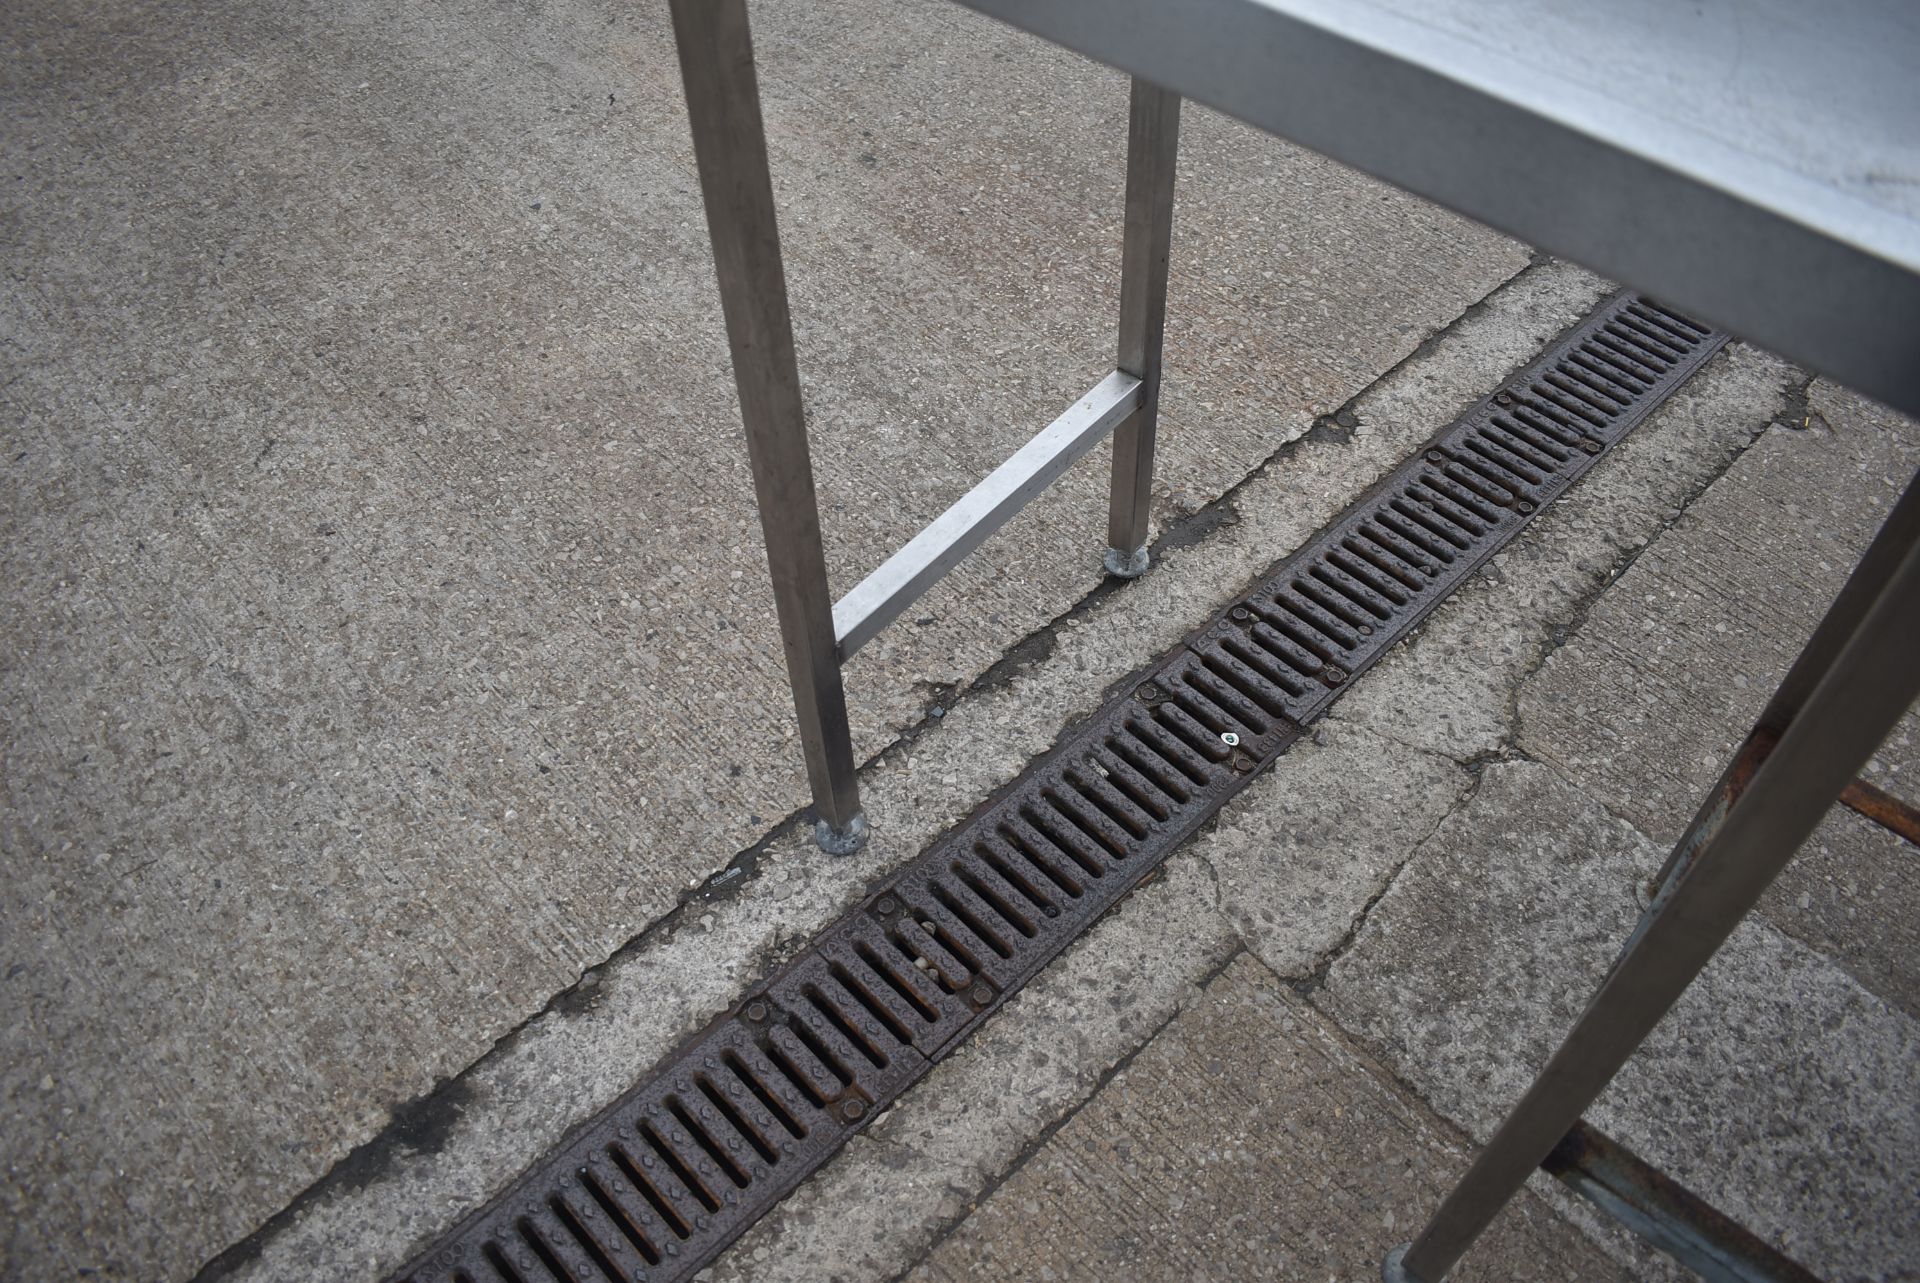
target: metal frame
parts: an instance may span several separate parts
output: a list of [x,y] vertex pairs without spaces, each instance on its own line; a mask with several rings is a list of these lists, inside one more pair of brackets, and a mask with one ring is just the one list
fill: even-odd
[[[1920,665],[1913,642],[1920,634],[1920,478],[1909,486],[1656,879],[1650,904],[1594,997],[1551,1059],[1411,1245],[1390,1256],[1382,1272],[1389,1283],[1439,1283],[1533,1172],[1583,1127],[1580,1118],[1754,905],[1920,693]],[[1711,1280],[1751,1280],[1792,1275],[1704,1257],[1687,1262]],[[1689,1223],[1675,1229],[1698,1236],[1705,1227]]]
[[699,173],[787,666],[816,813],[816,841],[829,854],[852,854],[866,839],[840,669],[846,660],[1109,432],[1115,436],[1107,570],[1132,578],[1147,569],[1148,504],[1153,466],[1180,103],[1178,96],[1137,78],[1132,84],[1117,368],[835,604],[830,594],[806,433],[745,0],[670,0]]

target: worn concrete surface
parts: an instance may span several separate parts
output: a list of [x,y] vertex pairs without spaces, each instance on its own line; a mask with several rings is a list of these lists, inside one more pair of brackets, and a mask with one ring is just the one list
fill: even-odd
[[[245,1277],[267,1279],[363,1275],[397,1264],[445,1223],[449,1210],[481,1200],[577,1118],[612,1097],[633,1075],[724,1006],[793,943],[826,922],[872,870],[908,858],[1094,706],[1109,681],[1147,661],[1282,551],[1303,541],[1353,496],[1603,295],[1602,282],[1559,264],[1528,270],[1353,406],[1353,429],[1300,440],[1278,464],[1244,483],[1205,539],[1166,550],[1164,571],[1092,602],[1049,632],[997,681],[955,703],[942,719],[868,769],[862,787],[878,821],[870,865],[820,864],[790,835],[777,841],[739,891],[644,939],[600,972],[589,998],[542,1016],[461,1080],[457,1097],[439,1100],[429,1145],[395,1141],[318,1190],[258,1240]],[[858,1277],[886,1277],[912,1263],[952,1212],[945,1205],[1012,1163],[1035,1130],[1091,1093],[1101,1073],[1176,1011],[1188,988],[1231,950],[1232,932],[1212,909],[1213,880],[1204,866],[1174,866],[1155,884],[1057,963],[980,1036],[979,1049],[957,1056],[771,1216],[716,1267],[724,1277],[822,1279],[860,1262]],[[910,1143],[929,1165],[906,1179],[890,1156]],[[1072,1057],[1044,1051],[1045,1038],[1070,1030],[1078,1049]],[[1116,974],[1103,966],[1109,955],[1142,960]],[[835,1216],[832,1208],[858,1201],[860,1217]],[[884,1201],[854,1194],[885,1186]]]
[[[804,801],[663,7],[595,3],[171,7],[113,1],[7,9],[4,40],[4,596],[0,608],[6,780],[0,811],[4,959],[2,1252],[10,1269],[184,1278],[381,1130],[391,1109],[466,1066]],[[759,6],[764,85],[833,574],[842,589],[1108,368],[1117,266],[1124,79],[943,5]],[[1187,117],[1158,511],[1164,524],[1216,497],[1529,261],[1523,248],[1199,110]],[[1088,465],[849,669],[860,746],[868,754],[1097,584],[1103,480]],[[829,899],[843,875],[792,862]],[[876,787],[882,828],[912,805]]]
[[[956,1283],[960,1280],[1205,1280],[1304,1279],[1372,1283],[1383,1258],[1462,1172],[1472,1154],[1343,1038],[1342,1032],[1243,953],[1126,1065],[909,1277],[917,1283]],[[1630,1276],[1531,1194],[1511,1205],[1449,1278],[1468,1280],[1627,1280]]]
[[[1726,478],[1678,520],[1672,533],[1631,568],[1521,691],[1519,743],[1583,784],[1610,809],[1663,843],[1675,840],[1834,595],[1842,569],[1853,564],[1920,462],[1920,434],[1885,410],[1824,384],[1814,384],[1799,420],[1776,427],[1732,466]],[[1845,809],[1836,810],[1768,894],[1762,910],[1775,925],[1840,961],[1862,984],[1912,1015],[1920,1015],[1920,886],[1911,845]],[[1920,795],[1920,718],[1909,715],[1867,767],[1866,778],[1898,796]]]
[[[1911,1278],[1920,1240],[1912,1212],[1920,1185],[1920,1024],[1866,991],[1832,962],[1756,919],[1743,926],[1602,1098],[1594,1123],[1825,1278]],[[1417,849],[1327,977],[1322,1007],[1342,1026],[1379,1048],[1381,1059],[1438,1111],[1485,1140],[1585,1004],[1640,914],[1635,887],[1658,868],[1667,851],[1598,805],[1547,765],[1515,760],[1487,765],[1473,795]]]

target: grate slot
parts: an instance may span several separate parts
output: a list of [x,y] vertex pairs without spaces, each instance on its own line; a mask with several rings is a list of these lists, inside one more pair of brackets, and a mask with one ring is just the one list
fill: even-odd
[[1526,485],[1526,478],[1515,472],[1510,472],[1480,446],[1478,440],[1470,436],[1461,443],[1459,453],[1446,469],[1447,474],[1477,494],[1502,507],[1510,507]]
[[823,995],[817,982],[801,986],[800,994],[806,1005],[794,1012],[794,1031],[812,1047],[816,1055],[838,1071],[843,1083],[850,1087],[859,1077],[858,1062],[864,1060],[877,1069],[885,1067],[889,1060],[874,1038],[863,1037],[856,1024],[840,1006]]
[[1096,750],[1093,759],[1106,773],[1107,780],[1116,790],[1124,794],[1154,823],[1165,822],[1172,813],[1169,803],[1178,803],[1161,785],[1147,777],[1120,755],[1111,738],[1102,749]]
[[[1512,429],[1508,421],[1497,417],[1482,428],[1482,436],[1500,448],[1520,459],[1541,473],[1543,479],[1557,472],[1570,453],[1555,445],[1550,452],[1537,444],[1529,437]],[[1492,520],[1496,514],[1486,513],[1487,519]]]
[[621,1283],[633,1283],[644,1275],[646,1263],[617,1225],[589,1195],[583,1183],[579,1186],[564,1186],[548,1200],[548,1207],[559,1224],[575,1241],[591,1263],[595,1272],[584,1277],[594,1280],[617,1280]]
[[1431,504],[1416,495],[1414,487],[1409,487],[1406,497],[1394,500],[1392,506],[1397,513],[1419,523],[1423,529],[1447,545],[1452,552],[1470,549],[1475,541],[1472,532],[1451,522]]
[[928,964],[925,969],[939,987],[950,993],[957,992],[970,982],[978,964],[977,956],[966,950],[952,930],[957,925],[937,902],[932,909],[916,910],[916,918],[905,921],[897,928],[895,939],[910,959],[923,960]]
[[1595,350],[1609,354],[1619,363],[1632,370],[1651,387],[1657,386],[1663,375],[1663,370],[1648,362],[1645,353],[1611,333],[1599,332],[1592,336],[1590,342]]
[[1589,382],[1604,389],[1623,410],[1631,408],[1648,385],[1637,377],[1607,361],[1603,350],[1593,347],[1574,351],[1569,354],[1564,366],[1569,369],[1578,370]]
[[[1154,719],[1129,717],[1120,725],[1133,742],[1140,746],[1140,766],[1155,780],[1164,780],[1165,792],[1179,801],[1187,801],[1194,786],[1206,786],[1208,771],[1205,759],[1187,747],[1184,740],[1167,734]],[[1118,751],[1126,751],[1132,746],[1123,739],[1115,738]],[[1184,788],[1188,795],[1180,795]]]
[[1623,294],[1601,308],[1466,413],[1175,649],[1131,679],[1042,759],[881,886],[741,1001],[425,1255],[404,1283],[688,1283],[731,1240],[968,1035],[992,1010],[1139,882],[1337,699],[1349,678],[1364,672],[1553,499],[1719,349],[1722,338],[1650,301]]
[[1305,675],[1316,674],[1325,662],[1335,657],[1336,645],[1292,611],[1284,609],[1277,603],[1268,605],[1255,598],[1250,600],[1249,607],[1263,621],[1249,632],[1251,637]]
[[1041,797],[1067,824],[1066,835],[1075,840],[1091,861],[1097,862],[1107,858],[1117,860],[1123,858],[1128,844],[1115,825],[1072,791],[1056,785],[1041,788]]
[[899,997],[856,957],[849,962],[829,961],[829,972],[840,987],[853,998],[895,1043],[912,1046],[914,1039],[912,1027],[914,1012],[899,1009]]
[[1419,484],[1429,491],[1454,505],[1465,515],[1480,523],[1483,529],[1491,529],[1503,520],[1502,506],[1457,483],[1449,476],[1438,473],[1426,473],[1421,476]]
[[[933,896],[982,947],[975,951],[977,958],[984,960],[990,953],[1005,961],[1013,956],[1013,946],[985,924],[983,916],[976,910],[965,907],[962,901],[970,897],[964,890],[950,887],[943,881],[930,880],[927,887]],[[979,971],[982,965],[976,964],[974,970]]]
[[1526,443],[1537,455],[1552,459],[1552,470],[1558,471],[1574,454],[1560,440],[1524,422],[1518,417],[1497,417],[1493,420],[1508,438]]
[[690,1238],[702,1215],[717,1206],[689,1170],[683,1170],[680,1160],[653,1131],[648,1121],[642,1117],[633,1124],[634,1152],[638,1159],[641,1174],[652,1188],[672,1207],[676,1224],[687,1227],[686,1237]]
[[[690,1222],[683,1218],[679,1210],[655,1182],[650,1174],[635,1163],[634,1158],[623,1144],[615,1141],[606,1151],[634,1192],[640,1195],[658,1218],[658,1224],[673,1238],[684,1241],[690,1237]],[[610,1191],[617,1195],[624,1193],[621,1180],[615,1179],[609,1182]],[[639,1210],[633,1207],[629,1215]]]
[[1171,700],[1157,706],[1154,711],[1155,721],[1206,762],[1215,763],[1225,760],[1228,750],[1219,737],[1220,731],[1211,731],[1188,715],[1180,705]]
[[1458,551],[1469,546],[1471,541],[1424,507],[1404,498],[1394,498],[1389,505],[1390,511],[1379,514],[1381,521],[1395,520],[1395,528],[1419,533],[1421,544],[1444,562],[1450,564],[1456,559]]
[[1099,858],[1097,845],[1089,843],[1069,821],[1051,807],[1046,814],[1033,807],[1023,807],[1021,814],[1028,824],[1054,848],[1059,851],[1092,879],[1105,879],[1104,861]]
[[1464,444],[1466,449],[1479,458],[1462,460],[1470,466],[1479,467],[1482,460],[1512,479],[1505,482],[1510,489],[1519,490],[1536,486],[1545,479],[1545,474],[1524,460],[1503,448],[1485,432],[1477,432],[1467,438]]
[[[1152,827],[1152,818],[1136,807],[1128,797],[1106,781],[1096,769],[1070,769],[1064,773],[1064,778],[1087,802],[1100,810],[1110,820],[1125,830],[1129,844],[1145,837]],[[1090,757],[1086,766],[1090,768],[1096,765]]]
[[[1284,717],[1291,696],[1301,694],[1296,680],[1291,678],[1279,683],[1266,675],[1265,668],[1272,668],[1271,660],[1249,663],[1241,657],[1241,652],[1258,656],[1258,648],[1249,645],[1242,634],[1235,630],[1223,635],[1220,648],[1202,656],[1202,662],[1208,671],[1246,697],[1263,713],[1272,718]],[[1260,733],[1264,733],[1266,728],[1263,724]]]
[[[529,1283],[528,1277],[522,1275],[507,1258],[497,1243],[489,1242],[483,1248],[484,1255],[500,1279],[507,1283]],[[534,1263],[530,1256],[528,1262],[530,1270]]]
[[1391,611],[1403,606],[1411,599],[1410,587],[1374,560],[1353,550],[1359,546],[1357,540],[1347,539],[1340,547],[1327,551],[1326,558],[1328,563],[1367,587],[1374,594],[1390,604]]
[[1060,906],[1049,892],[1058,889],[1043,875],[1037,879],[1029,875],[1029,871],[1038,872],[1023,858],[1004,851],[987,839],[975,843],[974,854],[1010,887],[1014,889],[1035,909],[1047,917],[1057,916]]
[[1555,367],[1555,376],[1581,388],[1610,417],[1616,416],[1631,406],[1633,395],[1620,389],[1612,381],[1597,375],[1582,363],[1570,358]]
[[1653,332],[1665,336],[1665,341],[1679,353],[1684,353],[1692,348],[1698,341],[1691,329],[1676,323],[1660,311],[1649,306],[1636,304],[1628,307],[1627,314],[1643,323]]
[[1638,397],[1657,384],[1658,376],[1644,366],[1620,353],[1596,338],[1583,345],[1578,358],[1600,370],[1631,394]]
[[[1330,613],[1315,600],[1302,592],[1302,581],[1297,577],[1284,587],[1278,588],[1271,594],[1276,605],[1302,622],[1311,633],[1323,638],[1340,652],[1350,651],[1358,645],[1359,637],[1348,622]],[[1339,658],[1330,648],[1327,652],[1327,658]]]
[[669,1114],[679,1126],[679,1131],[670,1133],[677,1142],[687,1139],[706,1155],[708,1162],[700,1165],[700,1172],[711,1177],[716,1171],[738,1188],[746,1188],[755,1175],[732,1150],[736,1150],[745,1143],[742,1137],[727,1135],[711,1105],[699,1106],[697,1112],[689,1109],[685,1100],[679,1097],[668,1097],[667,1104]]
[[1184,696],[1190,692],[1199,698],[1199,710],[1208,715],[1196,717],[1217,733],[1244,730],[1253,735],[1264,734],[1267,723],[1256,703],[1216,673],[1202,656],[1202,663],[1181,672],[1180,681],[1185,691],[1175,690],[1176,701],[1184,708],[1195,711]]
[[[1394,612],[1394,604],[1336,564],[1333,559],[1336,554],[1331,553],[1310,571],[1310,580],[1316,580],[1330,592],[1358,609],[1361,613],[1351,621],[1364,635],[1372,630],[1374,622],[1389,619]],[[1343,612],[1343,618],[1353,612]]]
[[[675,1129],[662,1120],[648,1118],[639,1122],[638,1133],[643,1144],[665,1168],[648,1168],[664,1178],[670,1173],[673,1181],[662,1180],[662,1184],[670,1190],[674,1182],[707,1212],[717,1211],[721,1204],[719,1191],[701,1178],[702,1173],[710,1179],[715,1174],[711,1163],[701,1156],[683,1150],[673,1143]],[[648,1154],[642,1153],[642,1163],[645,1168]]]
[[[651,1215],[639,1214],[639,1207],[631,1202],[626,1190],[626,1182],[617,1178],[603,1178],[591,1168],[582,1168],[579,1175],[580,1187],[601,1209],[607,1221],[625,1237],[642,1265],[658,1265],[662,1259],[660,1248],[646,1228],[649,1224],[658,1224]],[[620,1187],[616,1190],[608,1187],[616,1181]]]
[[[722,1057],[722,1063],[727,1070],[755,1099],[771,1124],[776,1125],[794,1140],[804,1140],[810,1131],[802,1116],[798,1100],[791,1096],[785,1098],[771,1085],[780,1071],[767,1061],[758,1048],[749,1044],[743,1048],[727,1050]],[[768,1129],[769,1142],[778,1147],[782,1142]]]
[[891,966],[863,941],[855,944],[854,949],[859,959],[896,994],[898,998],[922,1020],[929,1025],[938,1024],[939,1014],[935,1004],[939,1001],[938,996],[923,990],[921,986],[928,983],[918,968],[910,967],[901,969]]
[[1712,331],[1706,326],[1649,298],[1641,297],[1637,304],[1658,313],[1671,323],[1676,332],[1683,332],[1690,336],[1693,343],[1697,344],[1705,341],[1712,336]]
[[570,1268],[563,1258],[563,1231],[553,1220],[550,1212],[524,1214],[514,1225],[521,1241],[530,1251],[534,1260],[538,1262],[538,1271],[531,1269],[532,1262],[524,1258],[516,1258],[522,1273],[533,1278],[550,1277],[562,1283],[590,1283],[591,1277],[586,1271],[591,1267],[582,1261],[579,1269]]
[[[1304,659],[1286,662],[1277,657],[1270,646],[1261,643],[1259,633],[1266,625],[1257,623],[1242,636],[1230,635],[1221,639],[1221,650],[1259,675],[1270,685],[1290,699],[1304,694],[1309,688],[1300,669],[1301,664],[1311,661],[1317,670],[1319,662],[1299,648],[1293,647]],[[1282,712],[1286,703],[1282,699]]]
[[780,1025],[769,1031],[767,1053],[771,1061],[816,1109],[824,1110],[828,1102],[837,1098],[850,1082],[818,1055],[814,1048],[789,1025]]
[[1604,327],[1604,331],[1611,340],[1632,355],[1634,359],[1657,374],[1663,375],[1672,368],[1673,360],[1669,349],[1639,332],[1635,327],[1617,322]]
[[[1024,899],[1015,888],[1005,882],[987,865],[976,857],[955,860],[950,867],[955,878],[1000,921],[1024,939],[1034,939],[1038,928],[1034,917],[1020,907]],[[1015,948],[1020,947],[1020,941],[1011,941]]]
[[[1598,426],[1603,426],[1619,413],[1619,408],[1608,399],[1604,400],[1593,391],[1555,370],[1544,375],[1543,381],[1564,396],[1586,407],[1591,413],[1586,416]],[[1596,420],[1593,415],[1599,416]]]
[[1077,863],[1063,853],[1021,817],[1013,816],[1000,829],[1010,848],[1056,885],[1071,899],[1078,900],[1085,894],[1085,885],[1075,873],[1082,872]]
[[1370,514],[1375,520],[1360,523],[1355,532],[1363,547],[1370,544],[1379,552],[1362,554],[1387,558],[1383,564],[1404,582],[1417,590],[1425,587],[1425,578],[1437,574],[1439,570],[1426,550],[1377,523],[1378,512]]

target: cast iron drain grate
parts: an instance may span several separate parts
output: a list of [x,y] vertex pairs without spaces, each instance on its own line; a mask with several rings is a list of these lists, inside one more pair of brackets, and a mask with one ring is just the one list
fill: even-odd
[[1030,768],[819,936],[808,948],[396,1277],[412,1283],[663,1283],[687,1279],[831,1155],[1117,901],[1327,710],[1338,694],[1703,363],[1725,339],[1652,301],[1628,293],[1614,298],[1456,422],[1249,591],[1118,693]]

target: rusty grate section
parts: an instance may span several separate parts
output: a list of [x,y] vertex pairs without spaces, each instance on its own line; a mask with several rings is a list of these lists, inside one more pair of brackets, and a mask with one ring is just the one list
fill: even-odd
[[687,1279],[831,1155],[1117,901],[1327,710],[1339,693],[1704,362],[1724,338],[1648,299],[1626,293],[1605,304],[1163,659],[1131,679],[1042,759],[820,935],[809,947],[401,1273],[408,1283],[664,1283]]

